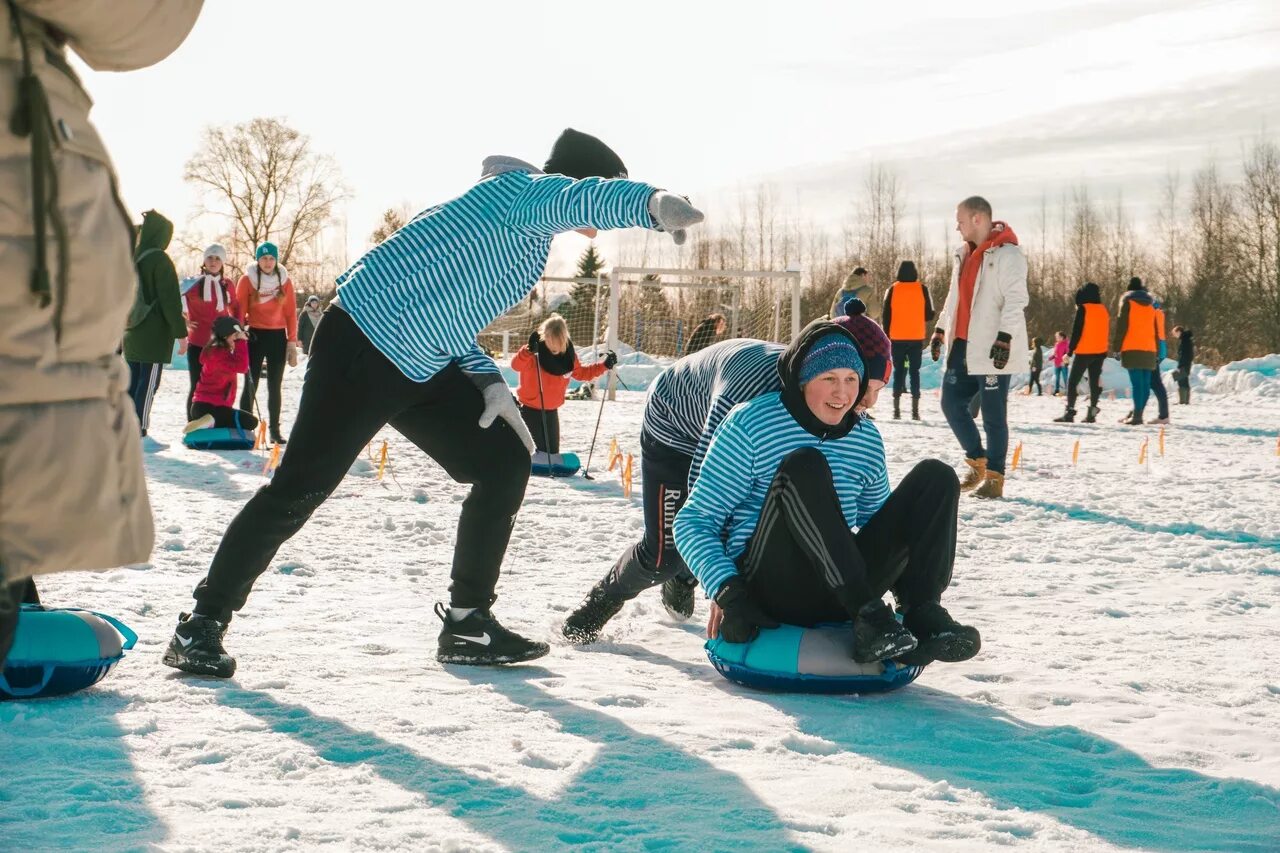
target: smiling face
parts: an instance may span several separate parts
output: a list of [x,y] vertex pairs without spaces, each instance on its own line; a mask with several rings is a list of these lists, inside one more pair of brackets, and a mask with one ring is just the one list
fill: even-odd
[[836,368],[817,375],[803,386],[804,400],[809,409],[818,420],[829,426],[839,425],[850,409],[857,398],[860,380],[857,371],[847,368]]

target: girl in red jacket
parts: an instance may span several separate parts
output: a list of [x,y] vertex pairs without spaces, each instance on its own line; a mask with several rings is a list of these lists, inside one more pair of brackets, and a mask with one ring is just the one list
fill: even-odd
[[243,323],[244,318],[232,281],[225,275],[226,252],[223,245],[214,243],[205,250],[203,263],[198,275],[182,282],[182,304],[189,334],[184,343],[190,377],[190,386],[185,409],[189,418],[195,417],[190,413],[195,391],[201,377],[200,354],[211,338],[213,321],[220,316],[230,316]]
[[531,336],[527,345],[521,347],[510,363],[519,376],[517,392],[522,417],[534,439],[537,452],[559,454],[559,428],[558,409],[563,405],[571,377],[583,381],[592,381],[616,365],[616,353],[609,351],[602,362],[585,366],[578,360],[564,318],[553,312]]
[[195,392],[190,414],[191,419],[183,433],[211,427],[238,428],[249,433],[257,428],[258,421],[253,415],[235,408],[238,376],[249,371],[249,350],[246,331],[234,317],[220,316],[213,321],[211,339],[200,353],[201,368],[200,380]]

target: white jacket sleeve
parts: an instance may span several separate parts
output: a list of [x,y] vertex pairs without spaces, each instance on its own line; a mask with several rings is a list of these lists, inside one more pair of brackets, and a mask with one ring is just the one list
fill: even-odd
[[999,284],[1002,298],[1001,315],[998,331],[1004,332],[1015,337],[1013,345],[1026,348],[1026,341],[1015,340],[1025,323],[1024,311],[1028,303],[1027,277],[1028,265],[1024,254],[1020,251],[1002,253]]

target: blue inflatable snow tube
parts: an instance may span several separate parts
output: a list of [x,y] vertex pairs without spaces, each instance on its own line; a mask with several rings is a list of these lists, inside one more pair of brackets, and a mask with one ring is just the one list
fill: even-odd
[[137,641],[137,635],[119,620],[107,615],[73,608],[47,608],[40,605],[22,604],[12,646],[0,676],[0,699],[26,699],[58,696],[78,691],[103,679]]
[[541,451],[533,455],[531,462],[531,474],[538,476],[568,477],[575,474],[582,468],[578,455],[571,453],[556,454],[549,456]]
[[254,443],[254,435],[250,432],[246,432],[238,427],[228,428],[213,427],[205,429],[195,430],[183,436],[183,444],[190,448],[200,450],[252,450]]
[[861,664],[852,659],[852,628],[849,622],[805,628],[792,625],[763,630],[749,643],[730,643],[721,638],[707,640],[705,647],[709,660],[726,679],[751,688],[782,692],[841,694],[881,692],[897,689],[914,681],[923,670],[924,666],[902,666],[890,661]]

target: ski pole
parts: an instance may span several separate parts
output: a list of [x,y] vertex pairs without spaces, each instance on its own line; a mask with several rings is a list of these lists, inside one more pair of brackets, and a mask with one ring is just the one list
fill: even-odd
[[604,405],[608,395],[606,386],[606,390],[602,392],[600,405],[598,411],[598,415],[589,450],[588,458],[585,466],[583,472],[584,479],[593,480],[589,473],[589,468],[598,434],[598,432],[602,417]]
[[544,435],[544,444],[546,448],[549,476],[555,478],[555,471],[551,459],[548,422],[543,393],[543,385],[541,377],[542,369],[538,355],[541,348],[540,344],[533,352],[535,363],[535,368],[539,397],[541,419]]

